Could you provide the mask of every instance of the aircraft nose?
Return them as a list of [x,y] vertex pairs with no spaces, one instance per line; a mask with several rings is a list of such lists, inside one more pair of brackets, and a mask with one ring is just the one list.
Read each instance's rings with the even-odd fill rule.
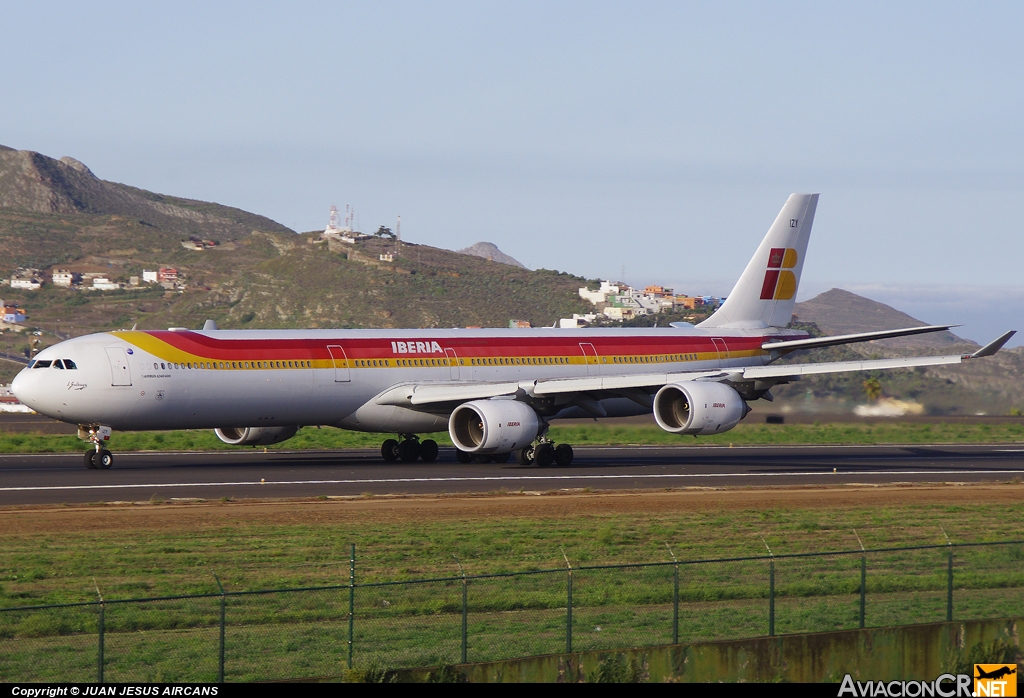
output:
[[35,409],[35,404],[37,401],[36,391],[34,384],[38,382],[33,380],[29,369],[26,368],[17,374],[13,380],[11,386],[11,390],[21,403],[26,405]]

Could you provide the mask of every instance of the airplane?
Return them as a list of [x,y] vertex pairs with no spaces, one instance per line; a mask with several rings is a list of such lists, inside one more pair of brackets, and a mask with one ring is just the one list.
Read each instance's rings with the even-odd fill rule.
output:
[[748,402],[772,398],[770,388],[814,374],[954,364],[994,355],[1015,332],[1011,330],[973,354],[818,363],[778,364],[777,360],[795,351],[947,330],[954,325],[934,325],[818,338],[786,327],[790,323],[819,194],[791,194],[725,302],[701,324],[674,323],[665,328],[333,330],[221,330],[209,319],[201,332],[179,327],[161,331],[110,331],[70,339],[44,349],[15,378],[11,387],[17,398],[40,414],[79,426],[79,436],[92,444],[84,457],[86,468],[110,468],[114,457],[106,447],[113,430],[211,429],[228,444],[262,446],[287,441],[303,426],[321,426],[398,435],[382,442],[383,461],[435,461],[438,444],[417,434],[448,430],[460,462],[508,462],[513,454],[520,465],[569,466],[574,458],[571,444],[555,444],[548,436],[548,425],[556,419],[652,414],[660,428],[679,435],[710,435],[733,429],[751,410]]

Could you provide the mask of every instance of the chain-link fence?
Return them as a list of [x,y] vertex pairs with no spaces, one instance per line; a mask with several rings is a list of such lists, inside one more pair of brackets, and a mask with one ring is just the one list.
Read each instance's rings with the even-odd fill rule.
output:
[[252,591],[0,609],[0,681],[96,681],[125,682],[246,681],[340,675],[344,670],[442,665],[557,653],[930,622],[1024,616],[1024,541],[994,542],[623,565],[581,566],[513,573],[357,584],[354,546],[349,585],[311,588]]

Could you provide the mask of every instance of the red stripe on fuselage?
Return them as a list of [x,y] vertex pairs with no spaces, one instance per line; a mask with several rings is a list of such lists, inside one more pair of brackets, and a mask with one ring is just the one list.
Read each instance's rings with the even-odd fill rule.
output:
[[[717,351],[713,338],[705,336],[624,336],[619,334],[569,337],[504,336],[482,337],[441,337],[403,340],[387,338],[306,338],[222,339],[191,332],[169,331],[151,331],[145,333],[180,350],[200,357],[221,361],[254,360],[259,361],[331,359],[327,345],[341,345],[350,359],[393,358],[407,356],[443,356],[444,349],[453,349],[460,358],[483,358],[509,356],[558,356],[577,357],[582,355],[581,343],[593,345],[598,355],[608,356],[637,354],[712,353]],[[758,351],[767,337],[721,337],[730,352]],[[392,342],[424,342],[428,348],[435,342],[442,351],[401,353],[394,351]]]

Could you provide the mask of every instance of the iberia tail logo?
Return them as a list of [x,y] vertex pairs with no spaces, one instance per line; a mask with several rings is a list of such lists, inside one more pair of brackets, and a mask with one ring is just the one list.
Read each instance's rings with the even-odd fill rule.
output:
[[761,293],[760,300],[789,300],[793,298],[797,288],[797,280],[792,268],[796,266],[798,258],[798,252],[792,248],[771,248]]

